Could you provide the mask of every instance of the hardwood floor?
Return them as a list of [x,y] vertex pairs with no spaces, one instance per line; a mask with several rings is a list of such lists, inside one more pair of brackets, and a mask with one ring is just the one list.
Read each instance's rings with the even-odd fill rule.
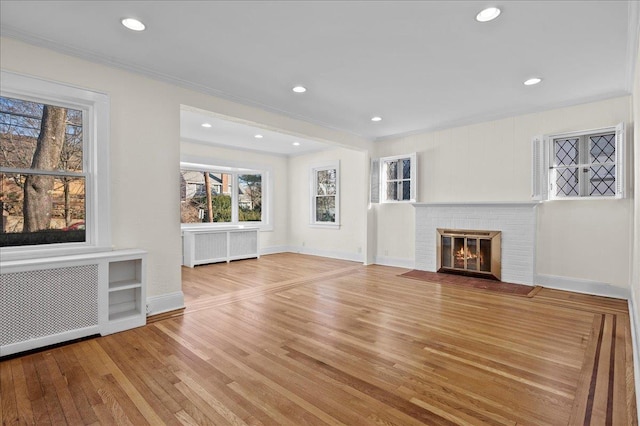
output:
[[262,425],[346,424],[351,425],[583,425],[636,425],[631,342],[627,302],[544,289],[531,298],[418,281],[397,276],[407,270],[292,254],[278,254],[251,260],[183,269],[183,283],[187,308],[181,317],[165,319],[137,329],[0,361],[0,413],[3,424]]

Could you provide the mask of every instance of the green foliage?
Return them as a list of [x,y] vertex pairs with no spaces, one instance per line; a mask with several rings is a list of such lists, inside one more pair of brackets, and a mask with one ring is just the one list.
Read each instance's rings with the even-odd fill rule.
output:
[[250,209],[244,208],[240,208],[239,211],[239,221],[260,221],[262,220],[261,213],[261,209],[259,205],[257,208],[252,210]]

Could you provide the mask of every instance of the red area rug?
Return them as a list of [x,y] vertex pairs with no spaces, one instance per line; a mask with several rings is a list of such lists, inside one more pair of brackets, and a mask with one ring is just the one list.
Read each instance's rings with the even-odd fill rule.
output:
[[431,272],[417,270],[413,270],[399,275],[402,277],[409,278],[426,282],[459,286],[474,289],[486,290],[500,293],[526,297],[533,297],[541,290],[541,286],[533,286],[523,285],[466,276]]

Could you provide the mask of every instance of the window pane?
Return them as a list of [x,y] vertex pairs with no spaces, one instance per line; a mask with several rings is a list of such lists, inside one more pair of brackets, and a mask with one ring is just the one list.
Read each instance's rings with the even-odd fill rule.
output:
[[317,171],[316,180],[317,185],[316,190],[316,195],[336,195],[336,169],[329,169],[327,170],[321,170]]
[[2,211],[2,224],[0,236],[0,246],[14,246],[77,242],[85,242],[85,179],[27,174],[0,173],[0,204]]
[[616,194],[615,187],[615,165],[607,166],[597,166],[590,166],[590,195],[601,196],[601,195],[608,196],[612,196]]
[[556,195],[559,196],[579,196],[579,177],[578,179],[579,169],[577,168],[567,168],[569,169],[556,170],[557,174],[556,181],[557,190]]
[[567,139],[558,139],[554,140],[554,162],[556,166],[569,165],[575,165],[579,163],[579,154],[578,150],[579,138],[569,138]]
[[[181,190],[181,219],[182,223],[194,223],[227,222],[231,222],[231,195],[232,175],[223,173],[217,173],[187,170],[181,170],[180,178]],[[208,192],[211,198],[207,197]]]
[[335,222],[335,196],[317,196],[315,202],[316,200],[316,222]]
[[590,143],[590,163],[596,163],[615,162],[615,133],[614,133],[604,135],[594,136],[589,137]]
[[[10,98],[0,97],[0,163],[3,167],[20,168],[31,168],[43,170],[61,170],[75,172],[83,172],[83,132],[82,111]],[[35,150],[39,140],[42,147],[40,151]]]
[[401,186],[402,184],[402,200],[410,200],[411,198],[411,182],[409,181],[402,181]]
[[397,179],[398,174],[397,167],[397,161],[391,161],[386,163],[387,172],[386,175],[387,180],[390,180]]
[[410,179],[411,177],[411,170],[410,163],[411,163],[410,159],[404,159],[403,161],[402,159],[403,170],[402,174],[403,174],[402,178],[405,179]]
[[238,187],[239,221],[261,221],[262,219],[261,209],[262,203],[262,176],[259,174],[253,174],[249,175],[238,175]]
[[386,201],[387,200],[397,200],[398,198],[398,191],[397,182],[388,182],[387,187]]

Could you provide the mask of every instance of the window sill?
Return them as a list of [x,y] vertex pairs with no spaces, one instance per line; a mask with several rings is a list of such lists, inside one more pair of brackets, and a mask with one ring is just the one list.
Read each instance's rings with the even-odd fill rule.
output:
[[268,224],[256,223],[239,224],[223,223],[202,223],[200,224],[181,224],[181,231],[198,232],[202,232],[210,230],[219,230],[221,231],[228,230],[257,229],[262,232],[269,231],[273,231],[273,225]]
[[313,223],[309,224],[309,227],[315,228],[328,229],[338,229],[340,228],[340,224],[330,223],[325,223],[327,224],[321,223]]
[[2,260],[1,264],[6,262],[19,261],[27,261],[31,260],[36,261],[40,259],[54,258],[63,256],[88,255],[110,251],[113,249],[110,247],[105,247],[89,246],[82,244],[74,247],[55,245],[50,245],[47,247],[30,246],[28,249],[24,247],[8,247],[0,248],[0,256]]

